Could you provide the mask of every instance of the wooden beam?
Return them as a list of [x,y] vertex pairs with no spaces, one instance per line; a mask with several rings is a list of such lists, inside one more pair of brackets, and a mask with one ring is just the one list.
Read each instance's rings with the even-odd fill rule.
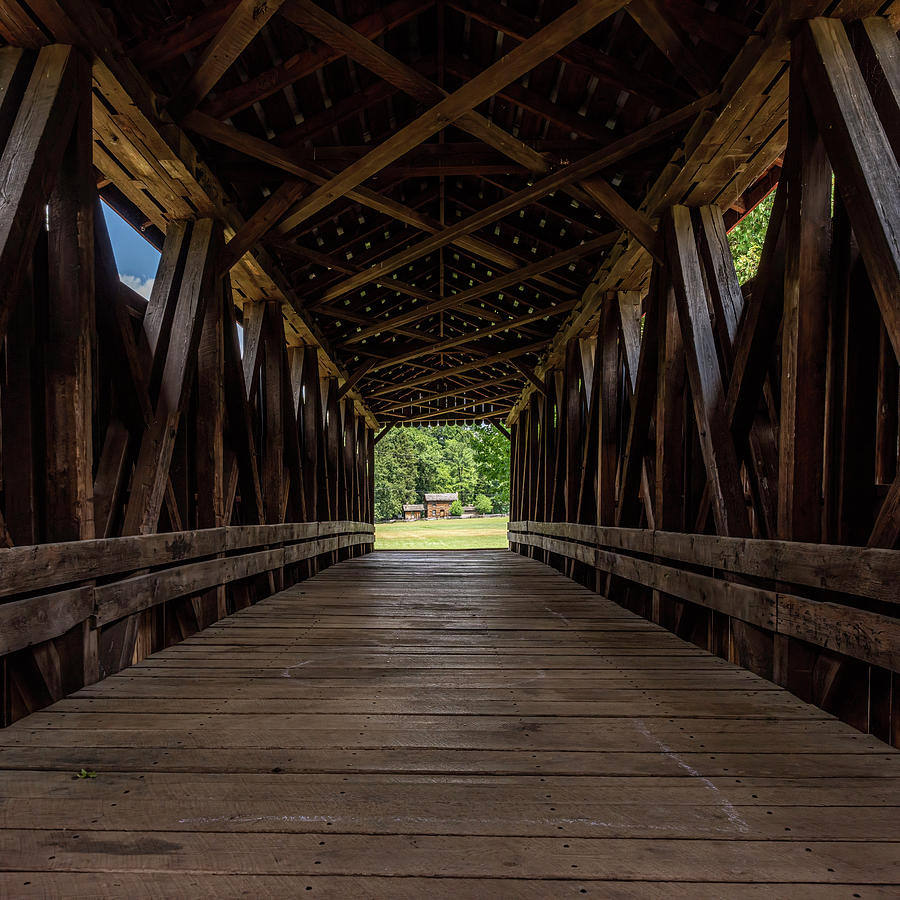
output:
[[373,446],[376,446],[380,440],[388,434],[395,426],[396,422],[392,422],[387,424],[384,428],[375,435],[373,439]]
[[282,183],[232,237],[223,249],[218,269],[221,274],[228,271],[258,242],[267,234],[291,207],[295,203],[310,190],[310,184],[300,181],[290,180]]
[[183,86],[176,92],[170,105],[170,110],[175,118],[198,105],[209,93],[228,69],[284,2],[284,0],[240,0],[210,43],[205,48]]
[[678,77],[682,77],[701,95],[707,93],[712,87],[709,76],[697,58],[686,37],[664,3],[659,0],[630,0],[626,10],[672,65]]
[[284,327],[279,304],[275,301],[268,301],[263,305],[262,340],[263,349],[261,414],[262,426],[262,461],[261,480],[266,524],[273,524],[283,522],[284,464],[285,449],[284,396],[285,374],[283,370]]
[[896,33],[887,19],[879,17],[872,17],[853,24],[849,30],[851,43],[870,92],[874,106],[896,157],[900,159],[900,48]]
[[[638,96],[664,109],[683,104],[690,97],[670,81],[654,77],[628,64],[621,59],[610,55],[583,41],[576,40],[558,50],[556,54],[567,66],[580,70],[587,76],[597,78],[614,89]],[[466,15],[519,41],[527,40],[538,31],[541,25],[530,16],[491,0],[450,0],[449,5]]]
[[[735,536],[749,536],[750,530],[738,460],[724,406],[725,391],[710,318],[704,276],[695,240],[690,211],[684,206],[673,206],[665,220],[667,255],[674,288],[694,409],[708,482],[713,499],[713,511],[718,533]],[[657,471],[656,476],[658,485],[664,474]],[[665,529],[666,523],[656,524]]]
[[512,437],[509,431],[508,432],[501,422],[497,421],[493,421],[492,424],[497,431],[503,435],[506,439],[512,443]]
[[614,524],[616,504],[617,432],[619,416],[619,374],[620,370],[618,336],[619,309],[613,302],[606,302],[604,308],[598,330],[594,365],[595,429],[597,436],[596,477],[592,499],[596,504],[595,519],[598,524]]
[[658,366],[659,318],[662,314],[661,299],[665,285],[660,283],[662,276],[657,266],[653,271],[647,299],[639,359],[636,366],[630,360],[631,379],[633,383],[630,420],[621,464],[615,525],[636,524],[641,495],[645,504],[650,504],[649,487],[645,478],[644,456],[647,447],[649,428],[655,406]]
[[244,305],[242,322],[243,332],[243,354],[241,358],[242,362],[245,389],[244,393],[252,405],[256,396],[259,381],[262,353],[265,311],[265,303],[248,303]]
[[[255,435],[245,383],[233,300],[225,304],[224,333],[224,389],[230,442],[234,452],[237,475],[234,487],[240,486],[242,522],[256,525],[265,522]],[[230,524],[234,498],[231,494],[226,505],[226,520]],[[223,290],[229,297],[232,291],[228,274],[223,276]]]
[[223,26],[241,0],[216,0],[202,10],[164,28],[156,30],[148,37],[131,50],[129,55],[133,63],[145,72],[162,66],[194,48],[211,40]]
[[554,172],[534,184],[512,194],[456,224],[439,230],[430,237],[397,254],[330,288],[323,294],[323,299],[334,299],[370,281],[377,280],[447,244],[458,242],[461,238],[502,218],[571,183],[578,182],[677,131],[710,104],[711,97],[695,102],[638,130],[632,134]]
[[[574,112],[559,104],[552,102],[539,92],[522,87],[521,82],[514,82],[496,91],[496,96],[524,109],[562,129],[591,139],[608,142],[610,132],[606,124],[591,117]],[[464,80],[469,80],[478,73],[479,67],[469,60],[447,55],[445,59],[445,70]]]
[[545,387],[542,381],[538,379],[534,371],[528,366],[518,359],[509,359],[510,365],[522,374],[541,394],[545,394]]
[[[0,158],[0,183],[4,186],[0,196],[0,270],[5,281],[0,296],[0,340],[5,336],[6,323],[40,228],[44,221],[47,199],[60,167],[82,98],[80,73],[88,65],[77,50],[63,45],[50,45],[40,50],[8,135],[0,134],[0,138],[6,138]],[[13,101],[22,78],[19,68],[28,64],[20,52],[12,48],[3,48],[5,90],[11,91],[9,102]],[[8,102],[4,96],[3,103],[8,110]]]
[[[216,118],[224,120],[300,80],[314,74],[328,64],[344,56],[340,51],[326,45],[317,43],[312,47],[301,51],[289,57],[279,64],[231,88],[223,90],[212,100],[205,105],[204,111]],[[359,33],[373,40],[408,21],[433,5],[434,0],[396,0],[357,20],[352,27]],[[287,4],[281,8],[282,17],[291,20],[291,5]]]
[[[788,540],[821,541],[825,420],[825,365],[827,342],[827,285],[831,239],[831,207],[832,173],[821,133],[816,125],[804,85],[803,69],[807,62],[806,46],[795,40],[793,51],[795,65],[791,73],[789,145],[796,155],[786,187],[787,195],[781,390],[779,434],[778,537]],[[819,83],[813,90],[820,92],[825,88]]]
[[350,166],[312,193],[281,225],[283,231],[290,231],[311,216],[363,182],[409,150],[451,123],[489,97],[501,86],[520,77],[561,48],[624,6],[624,0],[582,0],[528,40],[518,46],[475,78],[389,138],[356,163]]
[[662,262],[662,254],[658,246],[659,243],[655,228],[643,214],[631,207],[611,185],[599,176],[594,176],[589,180],[581,182],[581,188],[599,207],[627,232],[631,233],[655,260]]
[[301,407],[300,424],[301,444],[304,478],[304,490],[307,515],[314,519],[326,518],[326,507],[319,508],[320,481],[325,477],[320,463],[322,458],[322,417],[318,352],[314,347],[306,347],[303,352],[300,395]]
[[494,405],[499,401],[508,400],[518,396],[519,391],[516,391],[485,398],[481,398],[446,408],[433,410],[432,412],[406,417],[402,421],[408,422],[425,421],[431,419],[440,418],[479,406],[488,405]]
[[351,373],[349,377],[340,388],[338,394],[338,400],[342,399],[346,394],[349,391],[357,385],[367,373],[375,368],[376,360],[370,359],[361,365]]
[[[618,233],[604,235],[570,249],[558,253],[513,272],[506,273],[469,289],[414,309],[386,320],[384,324],[406,325],[427,317],[439,311],[453,308],[514,285],[523,283],[534,276],[559,268],[592,253],[607,248],[615,242]],[[385,329],[380,322],[351,336],[347,343],[356,343]],[[567,303],[559,305],[568,309],[575,304]]]
[[[195,110],[185,116],[181,122],[182,126],[207,138],[279,168],[293,175],[318,185],[326,184],[328,176],[320,171],[301,166],[295,161],[290,153],[264,140],[242,132],[207,115]],[[444,230],[439,222],[373,190],[359,187],[347,193],[348,199],[433,235]],[[482,226],[477,225],[463,230],[443,243],[452,243],[467,251],[507,269],[515,269],[521,265],[522,260],[510,252],[468,232]],[[671,119],[659,120],[650,127],[656,135],[656,130],[662,128],[664,133],[669,133],[685,121],[685,113],[675,115],[676,123]],[[609,162],[626,157],[629,150],[641,135],[648,136],[643,129],[629,139],[632,143],[617,143],[618,153]],[[560,286],[545,276],[536,279],[554,289]],[[362,284],[379,279],[377,272],[372,277],[361,280]],[[708,104],[709,100],[695,104],[696,111]],[[388,269],[381,273],[385,278],[393,269]]]
[[[206,306],[197,354],[197,407],[195,440],[197,501],[196,506],[196,524],[198,528],[218,528],[227,524],[226,515],[225,423],[226,418],[225,395],[225,304],[233,303],[230,288],[223,280],[217,284],[218,291],[210,299]],[[200,601],[202,626],[227,615],[225,586],[217,586],[203,596]]]
[[900,235],[896,226],[900,219],[900,165],[878,115],[852,50],[843,23],[837,19],[818,18],[809,21],[801,33],[805,57],[803,76],[809,103],[817,121],[861,251],[864,256],[879,306],[896,355],[900,358]]
[[44,350],[45,484],[46,541],[61,541],[93,538],[95,534],[93,483],[94,446],[93,441],[94,383],[96,344],[94,257],[94,218],[96,203],[92,177],[92,134],[88,103],[91,87],[90,70],[81,59],[72,73],[78,114],[47,205],[47,308],[41,311]]
[[898,475],[890,487],[882,503],[871,534],[867,543],[868,547],[890,549],[896,547],[900,534],[900,475]]
[[170,330],[177,338],[167,344],[160,388],[152,422],[143,436],[133,479],[123,532],[127,534],[150,533],[156,529],[179,422],[191,385],[190,373],[195,363],[205,306],[214,281],[214,254],[218,251],[217,226],[212,220],[199,220],[194,223]]
[[549,317],[562,314],[572,309],[575,305],[574,300],[552,307],[543,309],[515,318],[502,321],[496,325],[471,332],[431,344],[425,345],[378,362],[372,371],[378,371],[426,355],[434,354],[465,345],[496,334],[504,332],[522,325]]
[[[402,401],[394,401],[377,409],[377,415],[390,413],[403,408],[425,405],[429,402],[466,395],[476,390],[481,390],[487,387],[501,387],[513,381],[518,382],[522,380],[517,375],[498,379],[494,378],[461,386],[441,392],[430,394],[424,397],[413,398]],[[509,360],[510,364],[516,366],[514,360]]]
[[426,375],[386,388],[372,392],[367,396],[378,397],[401,390],[405,390],[438,380],[467,372],[484,368],[499,363],[506,362],[515,357],[529,353],[539,352],[546,344],[546,339],[538,342],[526,345],[469,363],[446,369],[435,370]]
[[[310,0],[291,0],[291,19],[324,42],[350,57],[384,80],[418,100],[435,105],[446,99],[449,94],[412,67],[400,61],[350,26],[331,15]],[[462,114],[455,122],[457,126],[525,167],[527,171],[546,173],[551,168],[544,157],[479,114],[471,110]]]

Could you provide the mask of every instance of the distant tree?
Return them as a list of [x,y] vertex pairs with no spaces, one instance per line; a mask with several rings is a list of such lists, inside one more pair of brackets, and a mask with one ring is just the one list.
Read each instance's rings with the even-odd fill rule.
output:
[[492,501],[485,494],[480,494],[476,497],[474,505],[477,512],[483,515],[492,513],[493,507]]
[[462,503],[473,503],[479,495],[484,495],[492,504],[494,510],[505,513],[509,507],[509,443],[493,426],[470,425],[466,426],[420,427],[395,428],[380,441],[375,450],[375,516],[380,519],[401,517],[403,503],[423,502],[425,492],[458,492]]
[[729,234],[729,242],[734,258],[736,273],[741,284],[754,277],[758,268],[775,196],[773,192],[743,219]]
[[449,512],[451,516],[458,517],[462,515],[463,511],[463,507],[461,501],[458,499],[452,502],[450,506]]
[[498,512],[509,512],[509,485],[510,445],[508,440],[493,426],[484,427],[480,426],[471,429],[471,438],[478,478],[477,493],[483,494],[492,500]]
[[415,501],[417,496],[416,487],[417,463],[419,453],[415,443],[414,429],[393,429],[376,446],[374,473],[375,479],[375,517],[379,519],[397,518],[401,515],[403,504]]
[[450,470],[452,486],[449,490],[460,493],[461,500],[468,502],[474,496],[477,483],[477,473],[474,453],[469,441],[463,436],[454,436],[447,440],[443,449],[444,460]]

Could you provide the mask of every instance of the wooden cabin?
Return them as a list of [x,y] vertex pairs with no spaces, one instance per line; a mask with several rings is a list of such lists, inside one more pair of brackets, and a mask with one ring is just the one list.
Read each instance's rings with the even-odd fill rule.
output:
[[422,519],[424,514],[425,508],[425,504],[404,504],[403,509],[404,519],[408,521],[414,521]]
[[450,508],[455,501],[458,501],[459,497],[457,492],[450,493],[425,493],[424,497],[425,515],[428,519],[442,518],[450,517]]
[[[838,897],[898,896],[900,761],[900,2],[893,0],[213,0],[0,0],[0,865],[0,897]],[[392,428],[460,423],[494,428],[511,443],[509,550],[374,553],[375,446]],[[125,285],[105,217],[110,209],[162,253],[148,298]],[[728,233],[766,197],[772,208],[750,278],[738,279]]]

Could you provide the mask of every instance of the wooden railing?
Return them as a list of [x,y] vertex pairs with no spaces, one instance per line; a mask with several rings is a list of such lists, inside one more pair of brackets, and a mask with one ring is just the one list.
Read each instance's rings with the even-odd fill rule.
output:
[[513,547],[532,547],[573,560],[632,583],[707,608],[780,635],[795,638],[897,673],[900,667],[900,551],[767,540],[746,539],[564,523],[521,521],[508,523],[509,541]]
[[0,657],[55,638],[86,621],[94,628],[102,628],[125,617],[173,599],[200,594],[208,589],[271,572],[342,549],[374,543],[374,527],[366,522],[328,521],[254,526],[231,526],[212,529],[17,547],[0,550]]

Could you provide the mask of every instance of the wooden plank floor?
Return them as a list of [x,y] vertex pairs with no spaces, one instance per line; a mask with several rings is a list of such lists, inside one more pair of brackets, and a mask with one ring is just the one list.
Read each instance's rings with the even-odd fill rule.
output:
[[[535,562],[503,551],[378,553],[340,564],[0,733],[0,896],[537,898],[576,897],[896,897],[900,876],[900,754],[764,681],[676,638]],[[97,772],[95,779],[74,777],[81,768]]]

